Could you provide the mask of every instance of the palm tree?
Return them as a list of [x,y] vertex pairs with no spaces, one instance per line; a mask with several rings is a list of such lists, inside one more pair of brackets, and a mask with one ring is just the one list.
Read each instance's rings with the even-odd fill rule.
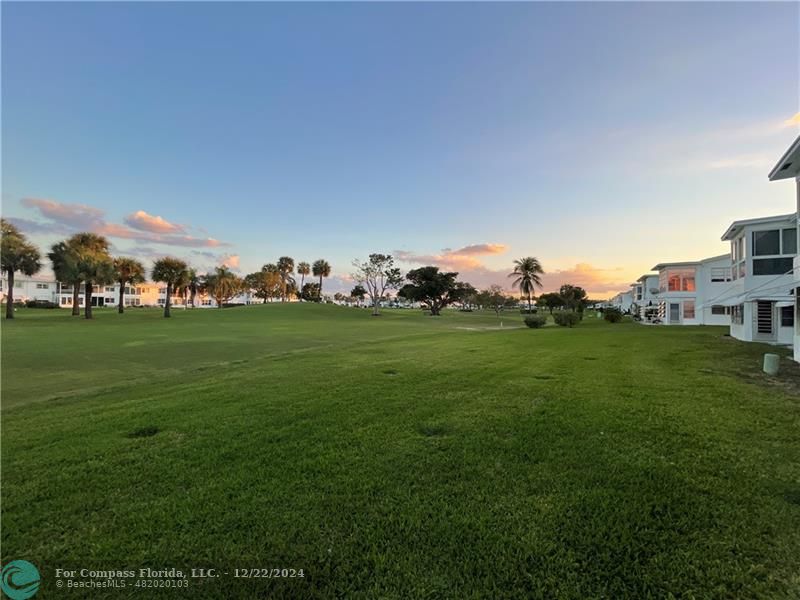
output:
[[6,319],[14,319],[13,297],[14,283],[14,274],[17,270],[26,275],[31,276],[38,272],[41,267],[41,257],[38,248],[29,242],[25,236],[12,224],[0,218],[0,232],[2,236],[0,240],[0,268],[7,273],[8,288],[6,302]]
[[534,257],[526,257],[514,261],[514,271],[507,276],[515,278],[511,286],[515,288],[519,287],[520,291],[528,297],[528,309],[530,313],[532,306],[532,296],[536,286],[542,287],[541,277],[544,273],[543,269],[538,259]]
[[224,304],[231,300],[235,296],[242,291],[244,285],[244,281],[224,266],[216,268],[214,273],[209,273],[206,277],[206,286],[210,295],[214,297],[218,308],[223,308]]
[[166,293],[164,309],[164,317],[169,319],[172,292],[185,278],[187,270],[187,264],[183,261],[179,259],[171,257],[164,257],[154,262],[152,273],[153,280],[166,283]]
[[113,261],[109,253],[109,242],[105,237],[89,232],[83,232],[74,235],[67,240],[67,244],[73,249],[77,257],[77,268],[85,287],[84,296],[84,315],[86,319],[92,319],[92,297],[94,284],[106,284],[114,280],[114,270]]
[[297,266],[297,273],[301,275],[301,279],[300,288],[302,290],[304,282],[304,277],[310,274],[311,270],[311,266],[306,262],[300,262]]
[[118,314],[124,314],[124,291],[127,284],[133,285],[145,281],[145,269],[141,262],[133,258],[124,257],[114,258],[115,279],[120,285],[119,295]]
[[190,294],[190,303],[193,308],[195,307],[195,300],[197,295],[203,286],[203,278],[197,274],[196,270],[191,267],[188,271],[188,286]]
[[80,316],[80,311],[79,303],[80,287],[82,282],[81,275],[78,265],[78,257],[75,249],[71,247],[68,240],[57,243],[51,246],[51,250],[47,255],[51,262],[56,279],[61,283],[69,284],[72,288],[72,316]]
[[282,301],[286,302],[287,296],[287,290],[289,282],[291,279],[291,274],[294,270],[294,259],[287,256],[283,256],[278,259],[277,266],[281,277],[282,287]]
[[322,259],[317,259],[313,264],[313,274],[319,277],[319,295],[320,301],[322,298],[322,287],[323,277],[328,277],[331,272],[331,268],[329,264],[326,260]]

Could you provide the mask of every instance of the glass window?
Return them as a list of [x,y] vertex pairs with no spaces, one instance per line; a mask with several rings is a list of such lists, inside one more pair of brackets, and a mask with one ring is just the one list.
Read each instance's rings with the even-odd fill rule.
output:
[[792,306],[781,307],[781,327],[794,327],[794,307]]
[[738,305],[731,308],[731,320],[733,324],[742,325],[744,321],[744,305]]
[[724,306],[718,305],[714,305],[711,307],[711,311],[712,315],[723,315],[727,314],[726,307]]
[[770,230],[766,231],[757,231],[753,232],[753,256],[780,255],[780,230]]
[[685,300],[683,303],[683,319],[695,319],[695,300]]
[[695,280],[693,276],[691,277],[684,277],[682,281],[682,291],[695,291]]
[[753,275],[781,275],[790,272],[793,268],[793,260],[790,256],[783,258],[755,259],[753,261]]
[[783,233],[783,241],[782,254],[797,254],[797,229],[793,228],[789,229],[784,229],[782,233]]
[[731,268],[711,268],[711,282],[727,282],[731,280]]

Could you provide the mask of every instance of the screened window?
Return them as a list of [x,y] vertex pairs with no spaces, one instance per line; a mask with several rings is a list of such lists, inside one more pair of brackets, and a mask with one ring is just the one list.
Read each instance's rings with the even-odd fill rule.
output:
[[49,289],[49,285],[45,283],[37,283],[36,286],[37,289]]
[[753,256],[759,256],[778,255],[781,253],[780,248],[781,239],[780,230],[770,230],[766,231],[757,231],[753,232]]
[[731,281],[731,268],[711,268],[711,282],[727,282]]
[[794,307],[792,306],[781,307],[781,327],[794,327]]
[[784,229],[782,233],[783,233],[783,239],[782,254],[797,254],[797,228],[791,228],[789,229]]
[[782,258],[753,259],[753,275],[781,275],[790,272],[793,267],[793,259],[790,257],[786,257]]
[[728,314],[729,311],[727,307],[719,305],[716,305],[712,306],[711,311],[712,315],[724,315]]
[[744,321],[744,305],[738,305],[731,308],[731,320],[733,324],[742,325]]
[[683,303],[683,319],[695,319],[695,300],[685,300]]

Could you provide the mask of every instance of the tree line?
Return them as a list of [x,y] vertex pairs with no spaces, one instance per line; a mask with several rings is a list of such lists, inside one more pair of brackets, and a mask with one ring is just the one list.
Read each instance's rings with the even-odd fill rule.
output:
[[[265,302],[278,299],[282,302],[295,298],[316,303],[322,300],[323,280],[331,275],[331,265],[324,259],[296,264],[292,257],[282,256],[274,263],[267,263],[259,271],[240,277],[223,265],[206,274],[200,274],[181,259],[165,256],[154,261],[151,272],[151,280],[165,284],[164,316],[169,318],[172,298],[176,295],[194,307],[197,295],[210,295],[220,308],[239,294],[248,291]],[[396,297],[427,305],[432,316],[440,315],[443,308],[454,303],[490,307],[497,311],[517,301],[505,295],[501,286],[495,285],[481,292],[467,282],[459,281],[457,272],[441,271],[437,266],[426,266],[408,271],[404,277],[391,255],[374,253],[365,260],[354,260],[352,278],[357,284],[351,292],[351,298],[370,299],[374,315],[378,315],[381,303],[388,291],[396,291]],[[83,231],[53,245],[47,254],[57,280],[72,287],[72,315],[80,315],[79,299],[80,287],[84,289],[84,317],[92,319],[92,298],[95,287],[114,283],[119,285],[118,313],[124,313],[124,289],[145,281],[145,267],[138,259],[127,257],[111,257],[109,240],[100,235]],[[31,276],[41,269],[41,253],[13,224],[1,219],[2,235],[0,254],[0,268],[7,273],[9,285],[5,318],[13,318],[13,290],[15,272]],[[514,261],[513,270],[508,276],[527,302],[531,313],[535,290],[542,287],[543,267],[536,257],[525,257]],[[557,292],[539,295],[537,305],[547,309],[566,308],[580,312],[590,302],[582,287],[566,284]]]
[[[331,268],[326,260],[320,259],[312,263],[300,262],[297,266],[297,272],[302,279],[298,290],[293,276],[295,269],[294,258],[281,256],[276,263],[267,264],[257,272],[241,278],[224,265],[202,275],[182,260],[174,257],[164,256],[154,261],[151,271],[151,280],[165,284],[164,317],[170,317],[172,297],[177,295],[194,307],[197,295],[210,295],[220,308],[240,293],[250,291],[265,301],[276,298],[286,301],[293,296],[318,301],[321,297],[323,278],[330,276]],[[53,245],[48,254],[56,280],[72,287],[72,315],[80,316],[80,290],[83,285],[85,319],[92,319],[92,299],[96,287],[114,283],[119,285],[118,313],[124,313],[124,298],[125,288],[145,281],[146,273],[144,264],[135,258],[111,256],[109,242],[104,236],[83,231]],[[0,269],[7,274],[8,286],[6,304],[6,319],[14,319],[13,298],[15,273],[19,272],[31,277],[42,268],[41,252],[12,223],[0,218]],[[304,283],[305,276],[311,274],[320,281]]]

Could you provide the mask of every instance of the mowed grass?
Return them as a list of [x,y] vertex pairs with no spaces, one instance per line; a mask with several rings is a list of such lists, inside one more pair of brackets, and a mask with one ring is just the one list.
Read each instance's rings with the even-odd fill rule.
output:
[[[305,579],[193,579],[188,590],[147,590],[147,597],[236,598],[667,598],[797,598],[800,594],[800,373],[787,359],[776,381],[759,373],[764,346],[735,342],[720,328],[675,328],[603,323],[591,318],[572,330],[549,326],[541,330],[522,329],[519,315],[505,314],[501,330],[493,313],[449,314],[434,319],[413,311],[387,311],[378,319],[361,310],[315,305],[270,306],[180,312],[164,321],[157,311],[102,312],[90,323],[57,311],[19,311],[19,320],[2,326],[2,559],[26,558],[44,571],[40,597],[87,597],[87,592],[54,588],[53,568],[209,567],[218,569],[286,567],[304,570]],[[134,597],[132,590],[94,590],[90,597]]]

